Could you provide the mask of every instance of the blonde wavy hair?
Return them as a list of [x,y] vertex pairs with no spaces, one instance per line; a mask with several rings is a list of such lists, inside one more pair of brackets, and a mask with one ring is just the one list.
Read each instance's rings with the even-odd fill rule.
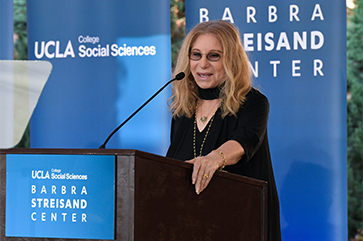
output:
[[169,101],[169,107],[173,117],[185,115],[190,118],[194,115],[197,101],[200,99],[197,85],[190,71],[189,57],[188,56],[192,48],[193,44],[200,35],[213,34],[220,42],[223,48],[223,64],[226,74],[222,79],[219,86],[220,90],[220,97],[222,100],[221,108],[222,112],[222,119],[228,115],[235,115],[244,102],[247,94],[252,87],[251,81],[252,75],[248,57],[242,45],[239,33],[236,27],[227,21],[221,20],[204,22],[197,25],[187,34],[179,51],[176,65],[174,70],[174,74],[181,72],[185,72],[185,78],[179,81],[173,81],[173,94]]

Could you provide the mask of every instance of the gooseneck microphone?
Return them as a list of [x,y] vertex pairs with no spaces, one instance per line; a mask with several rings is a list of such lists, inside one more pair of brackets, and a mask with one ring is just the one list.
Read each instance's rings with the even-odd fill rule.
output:
[[122,123],[109,135],[105,141],[99,148],[100,149],[105,149],[107,143],[114,134],[124,125],[135,115],[145,106],[154,98],[167,86],[172,82],[176,80],[178,80],[178,81],[184,78],[185,77],[185,73],[184,72],[180,72],[172,79],[168,82],[162,87],[152,96],[141,106],[132,114]]

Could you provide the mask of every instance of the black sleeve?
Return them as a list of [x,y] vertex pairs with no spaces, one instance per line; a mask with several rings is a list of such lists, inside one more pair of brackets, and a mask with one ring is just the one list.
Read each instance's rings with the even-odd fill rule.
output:
[[232,134],[230,139],[239,142],[245,150],[245,154],[242,159],[242,163],[249,161],[259,149],[264,138],[266,133],[267,127],[268,118],[269,110],[269,103],[267,98],[257,90],[253,90],[246,96],[247,98],[244,104],[237,114],[238,120],[238,127]]

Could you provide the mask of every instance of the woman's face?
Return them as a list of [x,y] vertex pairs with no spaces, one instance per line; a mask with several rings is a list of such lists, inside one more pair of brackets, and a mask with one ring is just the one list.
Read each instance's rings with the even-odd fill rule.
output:
[[[219,85],[221,80],[225,74],[223,63],[223,49],[221,44],[215,36],[211,34],[205,34],[199,36],[195,41],[189,54],[190,56],[189,58],[190,70],[198,86],[203,89],[213,88]],[[218,55],[220,57],[218,60]],[[200,56],[201,58],[197,60]]]

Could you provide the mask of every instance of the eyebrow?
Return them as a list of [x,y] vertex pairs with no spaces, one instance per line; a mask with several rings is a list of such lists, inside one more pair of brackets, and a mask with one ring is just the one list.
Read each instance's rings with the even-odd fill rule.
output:
[[[212,52],[216,52],[223,53],[223,51],[217,50],[212,49],[212,51],[211,49],[208,53]],[[197,51],[201,52],[201,50],[196,48],[192,48],[191,51]]]

